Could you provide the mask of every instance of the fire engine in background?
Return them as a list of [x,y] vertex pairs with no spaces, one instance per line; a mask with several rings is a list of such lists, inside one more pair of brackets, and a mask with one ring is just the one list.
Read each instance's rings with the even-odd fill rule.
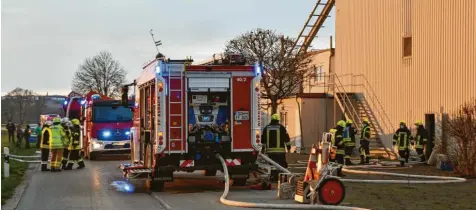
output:
[[124,164],[120,166],[126,178],[144,178],[149,189],[153,191],[163,191],[165,181],[173,181],[173,171],[180,171],[192,172],[196,170],[205,170],[205,176],[215,176],[217,171],[222,169],[220,162],[214,157],[217,152],[225,158],[234,185],[245,185],[250,171],[257,169],[255,164],[260,148],[260,121],[259,104],[261,69],[259,65],[245,65],[244,57],[234,56],[227,57],[222,64],[208,65],[191,65],[192,60],[173,60],[162,58],[157,59],[145,66],[143,71],[136,81],[135,96],[136,106],[134,116],[134,125],[132,131],[132,164]]
[[60,117],[60,115],[58,114],[43,114],[45,115],[40,115],[40,127],[42,127],[45,123],[47,121],[51,121],[56,117]]
[[[76,118],[80,120],[82,127],[82,148],[86,158],[93,160],[104,154],[121,155],[130,153],[130,148],[131,132],[133,112],[128,108],[121,106],[121,102],[94,92],[90,92],[83,97],[72,97],[66,100],[64,105],[66,112],[66,117],[70,119]],[[129,105],[132,106],[134,102],[128,101]]]

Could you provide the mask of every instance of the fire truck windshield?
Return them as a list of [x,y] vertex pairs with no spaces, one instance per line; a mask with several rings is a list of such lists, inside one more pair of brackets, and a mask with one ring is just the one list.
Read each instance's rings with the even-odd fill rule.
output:
[[132,111],[128,108],[122,107],[123,106],[118,106],[114,108],[107,106],[95,106],[93,109],[93,116],[92,121],[95,122],[123,122],[132,121],[133,115]]

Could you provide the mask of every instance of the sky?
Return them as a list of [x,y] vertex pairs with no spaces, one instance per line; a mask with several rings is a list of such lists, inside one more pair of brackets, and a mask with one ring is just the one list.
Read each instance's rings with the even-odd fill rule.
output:
[[[297,37],[317,0],[300,0],[296,1],[280,0],[153,0],[1,0],[1,94],[3,95],[17,87],[29,89],[40,94],[68,94],[71,89],[71,83],[74,73],[85,58],[94,56],[101,51],[109,51],[121,64],[127,72],[127,82],[132,82],[141,73],[143,64],[153,59],[157,52],[149,31],[152,29],[156,40],[161,40],[163,45],[158,48],[165,56],[174,59],[183,59],[189,55],[196,61],[210,59],[212,54],[222,52],[226,41],[252,29],[259,28],[272,29],[289,37]],[[313,42],[313,48],[329,48],[329,36],[334,35],[334,10]]]

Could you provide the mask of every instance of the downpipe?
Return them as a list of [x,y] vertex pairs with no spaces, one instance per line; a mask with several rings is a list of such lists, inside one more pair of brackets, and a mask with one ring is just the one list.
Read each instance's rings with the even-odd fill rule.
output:
[[[324,205],[297,204],[278,204],[256,203],[236,201],[226,199],[228,195],[229,191],[230,181],[227,166],[224,159],[220,154],[216,154],[216,157],[222,164],[225,181],[225,190],[220,198],[220,202],[225,205],[230,206],[240,207],[247,208],[252,208],[275,209],[289,209],[312,210],[319,210],[323,209],[334,210],[353,210],[362,209],[362,208],[342,206]],[[271,159],[264,155],[260,154],[262,158],[268,161],[279,169],[287,173],[291,173],[288,170],[282,167],[275,162],[271,160]]]

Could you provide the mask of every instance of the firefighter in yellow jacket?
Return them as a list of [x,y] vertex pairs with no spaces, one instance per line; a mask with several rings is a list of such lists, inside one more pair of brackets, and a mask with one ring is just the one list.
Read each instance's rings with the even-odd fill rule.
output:
[[[263,130],[261,140],[266,143],[267,148],[266,153],[269,157],[283,167],[287,169],[286,154],[286,147],[288,151],[291,149],[290,142],[290,138],[288,133],[285,127],[279,123],[280,119],[279,114],[273,114],[270,122]],[[278,179],[278,172],[273,170],[271,177],[274,179]]]
[[80,123],[78,119],[74,119],[70,122],[72,122],[71,135],[72,133],[72,139],[70,143],[68,148],[69,152],[69,157],[67,166],[64,170],[71,170],[75,162],[79,165],[78,166],[77,169],[81,169],[85,167],[85,165],[83,159],[80,154],[81,149],[80,142],[81,133]]
[[417,126],[417,131],[414,142],[412,142],[412,144],[414,147],[420,158],[421,163],[422,162],[425,162],[426,158],[425,160],[424,148],[427,142],[428,135],[427,131],[424,127],[422,121],[416,121],[415,125]]
[[399,128],[395,133],[393,137],[393,146],[397,145],[400,158],[400,163],[402,167],[406,163],[408,163],[409,155],[410,154],[409,150],[410,140],[414,140],[411,134],[411,132],[407,127],[405,121],[400,121]]
[[53,119],[53,124],[49,129],[51,135],[50,138],[49,143],[49,147],[51,154],[51,159],[50,164],[51,172],[57,172],[61,171],[60,167],[64,145],[66,135],[60,124],[60,118],[57,117]]
[[[342,120],[338,121],[334,138],[333,142],[335,147],[336,147],[336,160],[338,164],[344,165],[345,147],[345,143],[343,139],[343,131],[346,125],[346,122]],[[342,173],[342,166],[338,169],[337,170],[337,175],[340,176],[344,176]]]
[[62,163],[61,167],[63,170],[66,169],[66,166],[68,162],[69,152],[69,147],[71,140],[71,132],[68,118],[65,118],[61,119],[61,125],[66,137],[64,140],[64,146],[62,156]]
[[345,152],[345,165],[353,165],[353,164],[350,159],[351,159],[352,153],[356,145],[355,134],[356,136],[357,130],[351,125],[353,125],[353,121],[349,119],[346,122],[346,126],[344,129],[344,134]]
[[43,126],[42,133],[37,135],[41,135],[41,141],[40,145],[41,151],[41,171],[50,171],[47,166],[48,166],[49,155],[50,155],[49,143],[51,139],[51,131],[49,128],[53,123],[50,121],[46,121]]
[[[369,120],[366,118],[364,118],[363,121],[363,126],[360,137],[360,145],[359,149],[360,155],[360,164],[369,164],[370,160],[370,149],[369,147],[371,134],[370,131],[370,127]],[[365,157],[365,161],[364,159]]]

